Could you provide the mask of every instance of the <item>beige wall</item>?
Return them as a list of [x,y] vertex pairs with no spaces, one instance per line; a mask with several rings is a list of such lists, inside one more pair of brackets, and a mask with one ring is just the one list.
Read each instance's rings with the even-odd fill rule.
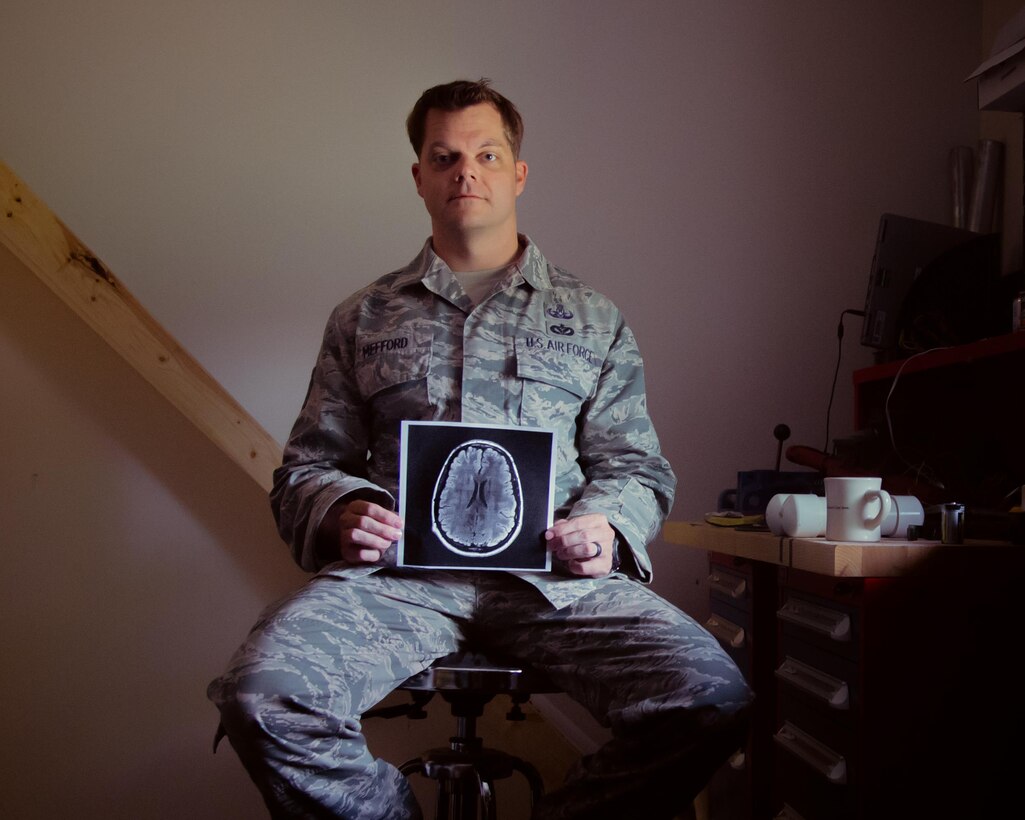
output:
[[[327,311],[349,291],[412,257],[429,228],[412,186],[400,123],[423,87],[459,76],[491,76],[524,110],[531,177],[521,204],[522,226],[552,259],[584,276],[619,301],[646,354],[651,409],[681,483],[674,518],[700,517],[740,470],[773,466],[776,423],[790,424],[794,443],[822,446],[841,310],[861,307],[878,217],[884,210],[941,222],[948,216],[947,154],[980,135],[974,87],[961,81],[982,57],[982,3],[938,0],[922,16],[919,4],[886,2],[572,2],[345,2],[47,0],[4,5],[0,44],[0,156],[112,269],[148,308],[280,441],[298,409]],[[207,754],[215,717],[202,692],[265,602],[300,582],[274,532],[265,498],[46,292],[0,257],[0,368],[2,572],[0,814],[13,817],[252,818],[258,803],[230,751]],[[656,543],[657,589],[700,616],[705,611],[702,555]],[[851,433],[850,370],[870,360],[849,319],[830,433]],[[420,737],[400,736],[387,746],[395,756],[420,748]]]

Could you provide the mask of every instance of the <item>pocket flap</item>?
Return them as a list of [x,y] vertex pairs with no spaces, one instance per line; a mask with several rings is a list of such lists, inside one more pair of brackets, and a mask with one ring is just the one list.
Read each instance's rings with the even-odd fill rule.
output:
[[526,339],[518,338],[516,342],[516,371],[518,377],[561,388],[581,399],[587,399],[595,393],[601,363],[592,350],[580,344],[553,340],[547,343],[528,345]]
[[428,373],[431,359],[432,335],[428,328],[419,323],[401,326],[384,332],[368,333],[358,333],[356,339],[356,379],[362,395],[367,399],[390,387],[426,377]]

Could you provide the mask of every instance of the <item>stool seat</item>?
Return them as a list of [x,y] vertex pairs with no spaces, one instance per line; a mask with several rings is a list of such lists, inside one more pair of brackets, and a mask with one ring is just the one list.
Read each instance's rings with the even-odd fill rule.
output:
[[476,651],[465,650],[455,652],[437,660],[430,667],[406,680],[399,688],[405,690],[444,692],[478,693],[483,695],[552,693],[560,691],[545,675],[533,667],[513,661],[507,661]]
[[534,694],[561,691],[542,672],[528,665],[465,648],[439,659],[428,668],[406,680],[399,688],[410,692],[414,702],[405,710],[383,709],[368,713],[363,717],[406,715],[413,718],[426,716],[422,707],[437,693],[450,705],[453,716],[457,718],[457,733],[449,739],[449,746],[431,749],[401,765],[398,770],[405,776],[420,774],[438,783],[435,820],[497,820],[494,781],[519,773],[526,779],[530,789],[532,806],[543,794],[543,781],[537,769],[527,761],[502,751],[485,747],[476,730],[476,721],[483,713],[485,705],[498,695],[509,696],[513,704],[506,718],[512,720],[524,720],[520,707]]

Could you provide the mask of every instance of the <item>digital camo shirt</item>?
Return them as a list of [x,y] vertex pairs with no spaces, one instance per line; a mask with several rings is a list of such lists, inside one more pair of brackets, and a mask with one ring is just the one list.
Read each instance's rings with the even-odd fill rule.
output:
[[[316,532],[329,506],[353,492],[397,510],[401,420],[507,424],[555,429],[556,453],[555,519],[602,512],[618,532],[620,553],[646,583],[652,576],[646,545],[656,536],[671,507],[676,481],[647,413],[642,360],[633,335],[613,302],[564,270],[550,264],[528,238],[520,236],[525,249],[491,293],[476,308],[446,264],[433,253],[429,239],[412,263],[360,290],[335,308],[328,322],[305,402],[285,446],[282,466],[275,471],[271,502],[281,535],[303,569],[346,575],[367,573],[394,562],[395,544],[377,565],[350,565],[341,560],[322,568],[315,549]],[[519,572],[558,607],[574,601],[602,581],[563,574]]]

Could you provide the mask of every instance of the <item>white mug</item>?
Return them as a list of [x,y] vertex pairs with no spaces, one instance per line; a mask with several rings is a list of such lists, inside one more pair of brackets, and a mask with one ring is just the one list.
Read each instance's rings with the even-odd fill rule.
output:
[[891,495],[893,505],[890,512],[884,519],[881,525],[881,535],[885,537],[892,537],[902,539],[907,538],[908,527],[912,525],[923,526],[925,518],[924,508],[920,500],[914,496],[905,496]]
[[826,501],[823,497],[811,494],[790,494],[782,504],[781,513],[782,532],[791,537],[810,538],[822,536],[826,528]]
[[881,477],[828,477],[824,479],[826,504],[826,538],[833,541],[871,542],[880,540],[882,524],[893,507],[892,496],[881,488]]

